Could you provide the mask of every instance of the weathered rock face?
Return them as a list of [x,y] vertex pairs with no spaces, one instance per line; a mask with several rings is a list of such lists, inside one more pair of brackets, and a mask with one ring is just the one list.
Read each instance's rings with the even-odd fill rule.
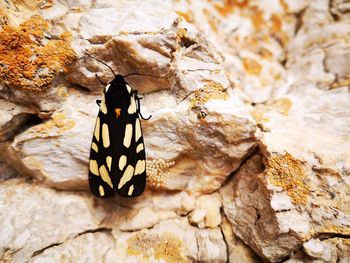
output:
[[[88,0],[80,1],[5,1],[0,4],[0,262],[188,262],[349,262],[350,210],[350,143],[349,42],[349,15],[346,1],[317,0],[313,1],[195,1]],[[147,189],[141,196],[133,199],[118,197],[98,201],[88,190],[88,160],[93,130],[98,108],[95,101],[100,98],[103,86],[96,77],[107,83],[113,78],[112,70],[90,56],[105,62],[119,74],[140,73],[126,78],[127,82],[142,94],[141,110],[144,116],[153,115],[149,121],[141,121],[147,156]]]

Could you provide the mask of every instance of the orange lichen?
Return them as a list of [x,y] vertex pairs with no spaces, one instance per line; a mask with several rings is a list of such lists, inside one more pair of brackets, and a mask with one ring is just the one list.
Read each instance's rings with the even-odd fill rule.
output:
[[214,3],[214,8],[223,16],[225,17],[232,13],[235,8],[236,7],[240,8],[244,8],[248,5],[249,1],[250,0],[225,0],[223,4]]
[[0,77],[7,85],[11,87],[28,91],[34,91],[38,92],[43,91],[50,85],[57,74],[66,70],[66,66],[72,62],[76,55],[70,46],[72,38],[69,32],[64,33],[57,38],[48,40],[45,36],[49,28],[49,24],[39,15],[34,15],[28,20],[24,22],[17,28],[9,25],[5,25],[0,33]]
[[184,18],[187,22],[192,23],[194,21],[193,18],[193,14],[189,9],[187,12],[177,11],[176,12],[179,16]]
[[255,30],[260,30],[262,26],[265,23],[262,10],[261,10],[257,7],[255,6],[251,8],[251,14],[250,16],[251,22]]
[[251,58],[242,58],[243,65],[245,70],[247,74],[254,75],[260,75],[260,74],[262,70],[262,65],[255,60]]
[[191,107],[193,108],[198,107],[213,99],[217,99],[226,100],[228,97],[227,91],[221,84],[213,82],[210,82],[210,83],[206,85],[202,88],[194,92],[194,96],[192,100],[191,101]]
[[282,22],[279,16],[280,15],[274,14],[273,13],[271,17],[271,21],[272,25],[271,28],[273,32],[281,32],[282,28]]
[[51,119],[50,119],[44,123],[36,126],[31,130],[32,133],[46,136],[52,132],[56,134],[61,134],[68,130],[72,129],[75,125],[74,121],[70,119],[67,119],[65,114],[61,113],[56,113],[58,114],[53,115]]
[[129,237],[127,252],[130,256],[134,255],[135,256],[140,255],[146,260],[153,256],[157,260],[163,260],[169,263],[183,263],[188,262],[187,258],[182,254],[184,247],[183,242],[176,236],[170,233],[156,234],[148,234],[141,232],[130,238]]
[[282,6],[283,10],[285,13],[289,13],[290,11],[289,12],[289,7],[286,1],[285,0],[281,0],[279,1],[281,6]]
[[291,198],[294,204],[306,205],[310,189],[307,179],[307,176],[304,170],[301,162],[288,153],[281,155],[276,155],[268,159],[267,162],[265,174],[267,177],[268,183],[277,186],[282,187],[287,193]]
[[265,114],[269,112],[277,112],[286,116],[289,114],[289,111],[292,106],[292,101],[291,101],[287,98],[282,98],[277,100],[270,103],[266,104],[257,105],[253,111],[252,110],[251,114],[256,121],[257,123],[261,123],[269,121],[269,118],[265,117]]

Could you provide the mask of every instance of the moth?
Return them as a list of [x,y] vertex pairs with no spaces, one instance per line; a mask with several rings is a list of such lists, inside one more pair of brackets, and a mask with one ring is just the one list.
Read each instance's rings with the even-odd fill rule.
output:
[[[112,196],[117,192],[120,196],[131,197],[139,196],[144,191],[146,182],[146,160],[145,149],[141,126],[140,122],[140,118],[147,120],[152,117],[144,118],[140,111],[140,99],[137,90],[132,89],[125,80],[126,76],[134,75],[135,73],[124,76],[117,74],[105,63],[87,54],[88,55],[110,68],[114,74],[114,79],[105,86],[101,100],[96,101],[99,107],[99,110],[94,129],[89,161],[89,184],[92,192],[96,197],[107,198]],[[102,82],[96,74],[97,78]]]

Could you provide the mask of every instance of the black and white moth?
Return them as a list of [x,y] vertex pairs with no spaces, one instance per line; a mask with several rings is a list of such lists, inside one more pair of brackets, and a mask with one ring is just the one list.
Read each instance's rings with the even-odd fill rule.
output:
[[[92,193],[97,197],[106,198],[113,196],[117,192],[120,196],[131,197],[139,196],[144,191],[146,182],[146,161],[145,150],[140,121],[139,117],[143,118],[140,112],[140,99],[137,94],[137,90],[132,89],[125,80],[126,76],[115,74],[114,78],[104,89],[102,99],[96,101],[99,106],[99,112],[96,120],[90,152],[89,165],[89,182]],[[101,61],[104,65],[109,66]]]

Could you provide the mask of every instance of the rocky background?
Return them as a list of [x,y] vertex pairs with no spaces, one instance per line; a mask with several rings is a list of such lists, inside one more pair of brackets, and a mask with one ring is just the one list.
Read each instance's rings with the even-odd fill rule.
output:
[[[201,0],[113,0],[0,0],[0,262],[289,262],[350,262],[350,3],[346,0]],[[100,98],[103,87],[95,78],[96,72],[106,83],[113,78],[112,73],[100,63],[84,55],[84,50],[109,64],[115,71],[123,74],[138,72],[160,77],[131,76],[127,81],[143,95],[142,111],[145,116],[152,114],[150,121],[142,121],[147,158],[148,184],[145,194],[133,199],[117,197],[106,200],[95,199],[88,189],[88,159],[93,128],[98,110],[95,100]]]

